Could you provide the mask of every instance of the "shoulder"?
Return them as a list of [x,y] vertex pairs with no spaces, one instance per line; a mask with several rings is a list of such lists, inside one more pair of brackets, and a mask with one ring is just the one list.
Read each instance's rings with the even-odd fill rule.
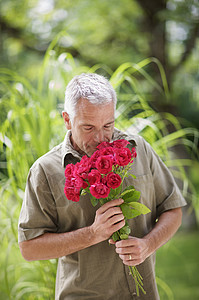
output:
[[145,153],[152,150],[152,147],[150,145],[142,136],[138,135],[133,135],[126,132],[121,131],[116,128],[115,127],[113,138],[114,140],[119,139],[124,139],[128,140],[131,144],[137,148],[137,151],[139,148],[139,152],[145,152]]
[[131,134],[129,132],[125,132],[120,130],[116,128],[114,128],[113,139],[114,140],[121,139],[125,139],[129,141],[133,141],[133,140],[138,143],[140,144],[141,143],[146,142],[143,137],[139,135]]
[[142,136],[128,133],[129,132],[124,132],[116,128],[114,129],[113,140],[122,139],[124,139],[130,142],[132,147],[136,147],[137,152],[141,153],[143,157],[144,156],[147,155],[152,155],[154,152],[153,148],[151,146]]
[[135,141],[137,150],[143,154],[148,155],[150,154],[151,155],[154,151],[152,147],[142,136],[136,135],[132,135],[131,138]]

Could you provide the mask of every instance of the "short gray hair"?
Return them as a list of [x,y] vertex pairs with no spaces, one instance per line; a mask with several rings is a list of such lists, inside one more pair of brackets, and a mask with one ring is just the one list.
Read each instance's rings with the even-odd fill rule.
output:
[[65,94],[65,98],[64,111],[67,112],[72,122],[76,112],[76,106],[80,98],[87,99],[91,103],[97,105],[103,104],[107,104],[113,102],[115,108],[116,108],[117,98],[115,91],[107,79],[103,76],[93,73],[83,73],[74,77],[68,84],[66,88]]

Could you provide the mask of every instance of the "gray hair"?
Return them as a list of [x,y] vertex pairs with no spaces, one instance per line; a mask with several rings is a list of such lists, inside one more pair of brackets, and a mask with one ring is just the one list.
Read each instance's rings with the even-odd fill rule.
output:
[[65,98],[64,111],[67,112],[72,122],[76,113],[76,106],[80,98],[87,99],[91,103],[97,105],[110,103],[112,101],[114,105],[114,108],[116,108],[117,98],[115,91],[107,79],[103,76],[97,74],[91,73],[85,74],[87,73],[83,73],[74,77],[68,84],[66,88],[65,94]]

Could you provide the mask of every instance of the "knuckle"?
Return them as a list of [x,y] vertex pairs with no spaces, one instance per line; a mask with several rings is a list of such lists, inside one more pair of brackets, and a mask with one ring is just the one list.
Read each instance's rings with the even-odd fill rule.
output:
[[116,250],[115,250],[117,254],[118,254],[122,253],[120,252],[120,248],[116,248]]
[[142,251],[141,247],[138,247],[137,249],[137,253],[140,257],[142,255]]
[[97,210],[96,212],[96,216],[99,216],[100,214],[100,210]]
[[122,259],[124,259],[123,255],[119,254],[120,259],[124,260]]

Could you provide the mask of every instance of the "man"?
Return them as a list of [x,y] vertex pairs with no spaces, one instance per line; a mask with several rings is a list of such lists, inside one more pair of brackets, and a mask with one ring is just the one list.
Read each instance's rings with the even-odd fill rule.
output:
[[[109,82],[102,76],[95,74],[82,74],[72,79],[67,87],[65,97],[65,109],[63,113],[63,117],[68,130],[64,142],[54,148],[34,163],[29,172],[24,200],[19,220],[19,243],[21,252],[26,261],[59,258],[56,285],[56,299],[119,299],[136,299],[136,294],[134,280],[129,274],[128,266],[137,266],[142,276],[146,295],[141,293],[139,299],[155,300],[159,298],[155,281],[155,251],[169,240],[180,226],[182,213],[180,208],[186,204],[179,191],[170,172],[145,140],[138,136],[129,136],[114,128],[114,115],[116,104],[116,94]],[[64,171],[67,164],[78,162],[84,154],[91,156],[100,142],[126,138],[132,147],[136,145],[137,153],[132,172],[136,175],[136,179],[126,177],[124,187],[133,184],[141,193],[140,201],[150,208],[151,213],[137,217],[129,221],[132,231],[128,240],[115,242],[109,239],[112,234],[124,226],[125,222],[121,209],[122,199],[116,199],[107,203],[101,207],[93,208],[87,196],[82,196],[78,203],[68,201],[64,194],[64,188],[65,180]]]

